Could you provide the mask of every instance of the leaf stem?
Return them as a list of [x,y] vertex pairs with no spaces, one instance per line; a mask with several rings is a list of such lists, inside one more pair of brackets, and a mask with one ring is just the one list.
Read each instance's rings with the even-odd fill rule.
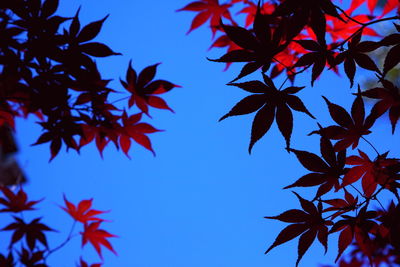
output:
[[126,97],[121,98],[114,101],[109,104],[115,104],[116,103],[127,99],[131,97],[130,96],[126,96]]
[[47,259],[48,256],[58,250],[65,246],[75,235],[73,235],[73,232],[77,221],[75,220],[65,241],[63,242],[58,246],[48,251],[47,255],[43,258],[46,259]]
[[296,74],[294,71],[293,72],[291,68],[287,66],[279,60],[274,57],[272,59],[276,62],[280,64],[285,67],[288,71],[292,72],[293,75],[297,75]]
[[376,196],[372,199],[375,200],[379,203],[380,207],[381,205],[382,210],[386,212],[386,210],[382,204],[379,200],[380,199],[376,198]]
[[285,83],[289,80],[289,76],[288,75],[282,84],[281,84],[278,90],[279,92],[281,90]]
[[361,136],[362,139],[370,145],[377,154],[379,157],[380,155],[380,154],[373,144],[366,139],[365,137]]
[[375,20],[364,24],[356,31],[343,41],[335,46],[333,46],[331,50],[333,50],[339,47],[344,47],[342,46],[346,43],[366,27],[367,27],[376,23],[392,20],[400,19],[400,17],[398,16],[394,16],[392,17],[384,18]]

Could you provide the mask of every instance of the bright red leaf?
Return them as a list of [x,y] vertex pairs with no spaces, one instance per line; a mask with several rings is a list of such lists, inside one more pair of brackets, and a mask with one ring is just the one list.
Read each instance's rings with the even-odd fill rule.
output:
[[77,206],[68,201],[64,194],[64,200],[66,207],[60,207],[69,214],[73,219],[82,223],[87,223],[90,221],[102,221],[104,220],[97,217],[94,217],[100,214],[106,213],[108,211],[102,211],[91,209],[93,199],[85,200],[80,201]]
[[220,4],[218,0],[200,0],[202,1],[197,1],[190,3],[184,7],[176,11],[190,11],[199,12],[193,20],[189,30],[187,33],[188,34],[195,29],[196,29],[210,20],[210,27],[214,37],[216,32],[220,27],[220,20],[223,18],[229,19],[232,23],[233,21],[229,9],[231,6],[231,4]]
[[160,64],[155,64],[145,68],[137,75],[136,71],[132,67],[130,61],[126,75],[126,81],[120,80],[121,83],[126,90],[131,93],[130,98],[128,102],[129,107],[135,105],[143,112],[147,115],[149,115],[149,106],[160,109],[165,109],[173,111],[161,97],[155,96],[169,91],[175,87],[181,87],[164,80],[153,80],[156,74],[157,66]]
[[100,257],[102,258],[101,246],[105,247],[111,251],[116,255],[117,255],[111,244],[107,239],[107,238],[116,237],[118,237],[112,234],[111,234],[104,230],[100,229],[98,229],[101,223],[101,221],[98,221],[90,223],[85,223],[84,226],[84,230],[85,231],[81,232],[82,236],[82,247],[88,242],[92,244],[95,249]]

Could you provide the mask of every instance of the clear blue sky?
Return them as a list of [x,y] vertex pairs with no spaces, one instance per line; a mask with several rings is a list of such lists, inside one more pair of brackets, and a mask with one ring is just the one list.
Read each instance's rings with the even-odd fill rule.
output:
[[[211,32],[204,27],[185,36],[194,14],[187,12],[174,12],[191,1],[183,0],[166,1],[106,0],[61,0],[60,14],[72,17],[81,4],[81,21],[85,24],[110,14],[97,40],[106,42],[115,51],[124,55],[97,60],[105,78],[115,79],[111,86],[122,92],[118,79],[124,77],[128,62],[132,59],[133,67],[138,70],[161,61],[156,77],[166,79],[182,86],[173,90],[164,97],[175,112],[151,110],[154,119],[147,121],[156,127],[167,131],[150,135],[157,157],[138,145],[133,145],[130,153],[132,160],[128,159],[110,144],[105,150],[103,161],[93,145],[85,147],[78,156],[73,150],[68,153],[64,151],[49,164],[49,146],[45,145],[31,147],[41,130],[32,120],[17,122],[17,136],[21,151],[18,158],[30,181],[25,188],[32,199],[45,198],[37,215],[43,215],[43,221],[61,233],[48,234],[53,247],[63,241],[73,221],[56,204],[63,204],[62,197],[64,193],[74,204],[83,199],[94,198],[94,209],[111,210],[105,217],[113,222],[103,224],[104,229],[121,237],[110,240],[119,256],[104,250],[105,267],[237,267],[294,266],[297,255],[297,239],[276,248],[267,255],[263,252],[270,246],[279,232],[287,224],[264,219],[263,216],[276,215],[290,208],[299,208],[296,198],[289,190],[281,189],[308,172],[284,149],[285,143],[275,124],[262,140],[256,144],[251,156],[247,152],[253,115],[230,118],[218,124],[218,119],[246,94],[237,88],[224,85],[239,73],[240,64],[223,73],[224,65],[207,61],[205,57],[216,58],[223,54],[224,50],[206,51],[211,43]],[[352,101],[348,81],[325,72],[311,89],[309,72],[295,84],[308,86],[300,94],[309,110],[325,125],[332,123],[321,95],[349,109]],[[295,113],[295,118],[292,145],[295,149],[310,150],[319,155],[318,137],[306,137],[308,133],[316,128],[316,122],[303,114]],[[375,132],[369,139],[383,151],[390,150],[399,154],[399,128],[394,138],[390,134],[390,127],[387,121],[380,120],[375,127]],[[337,251],[336,239],[332,237],[326,258],[320,244],[315,243],[301,261],[300,266],[313,266],[334,261]],[[50,266],[72,267],[81,254],[79,236],[49,259]],[[97,262],[99,258],[90,245],[82,251],[89,263]],[[305,196],[311,197],[315,190],[296,190]],[[371,148],[361,141],[361,149],[373,155]],[[279,85],[284,77],[279,77],[276,81]]]

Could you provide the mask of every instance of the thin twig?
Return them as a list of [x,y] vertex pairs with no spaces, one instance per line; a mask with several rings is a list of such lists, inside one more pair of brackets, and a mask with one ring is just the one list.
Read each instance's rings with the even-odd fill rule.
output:
[[354,22],[363,26],[364,25],[366,24],[361,22],[360,22],[356,20],[347,14],[343,9],[336,5],[334,5],[335,7],[336,8],[341,11],[344,16],[350,20]]
[[48,251],[47,255],[43,258],[45,259],[51,254],[65,246],[75,235],[73,235],[73,231],[75,227],[77,221],[75,220],[66,239],[64,242],[63,242],[58,246],[53,249],[49,250]]
[[283,66],[289,71],[293,73],[295,76],[296,74],[294,71],[293,72],[291,68],[287,66],[283,63],[274,57],[272,59]]
[[289,76],[287,76],[283,83],[281,85],[278,90],[280,91],[284,85],[289,79]]
[[381,206],[382,210],[386,212],[386,210],[382,204],[379,200],[379,199],[375,197],[373,200],[376,200],[379,204]]
[[362,136],[361,137],[362,139],[370,145],[377,154],[379,157],[380,155],[380,153],[378,151],[371,142],[370,142],[365,138]]
[[116,103],[127,99],[131,97],[129,96],[125,97],[124,97],[116,100],[110,103],[111,104],[115,104]]
[[346,43],[366,27],[367,27],[373,24],[385,21],[400,19],[400,17],[398,16],[395,16],[391,17],[380,19],[363,24],[360,28],[347,38],[343,41],[335,46],[334,46],[330,49],[333,50],[339,47],[344,47],[342,46]]

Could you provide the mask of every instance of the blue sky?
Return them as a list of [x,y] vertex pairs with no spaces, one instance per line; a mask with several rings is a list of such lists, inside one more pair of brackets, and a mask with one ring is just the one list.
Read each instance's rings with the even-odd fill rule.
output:
[[[61,233],[48,234],[53,247],[64,240],[73,222],[57,205],[63,204],[63,193],[75,204],[83,199],[94,198],[94,209],[112,210],[103,217],[112,221],[103,225],[104,229],[120,237],[111,240],[118,256],[104,250],[105,266],[160,267],[191,267],[294,266],[297,255],[297,239],[273,249],[267,256],[263,254],[286,224],[262,218],[265,216],[276,215],[290,208],[299,208],[296,198],[289,190],[281,189],[307,173],[294,156],[286,152],[284,140],[274,123],[270,131],[254,146],[252,156],[247,153],[253,115],[240,116],[218,123],[218,119],[246,94],[237,88],[224,85],[236,76],[241,66],[232,66],[227,72],[223,72],[224,65],[207,61],[205,57],[216,58],[223,54],[224,50],[206,51],[211,43],[211,34],[205,27],[186,35],[194,13],[174,11],[188,4],[186,0],[163,1],[101,0],[65,0],[60,3],[59,14],[72,17],[81,5],[80,19],[85,24],[110,14],[97,40],[106,43],[115,51],[124,55],[97,60],[104,78],[114,79],[110,87],[123,91],[117,79],[123,78],[130,59],[136,71],[161,61],[156,77],[181,85],[163,96],[176,114],[163,110],[151,110],[153,119],[147,121],[157,128],[166,131],[150,135],[157,157],[138,145],[133,145],[130,152],[131,160],[111,145],[105,148],[103,161],[93,144],[83,148],[79,156],[73,151],[61,153],[49,164],[49,145],[32,146],[41,131],[32,118],[26,121],[17,121],[17,137],[21,151],[18,158],[30,181],[25,188],[32,199],[46,198],[37,206],[41,209],[35,214],[43,216],[43,221]],[[308,86],[300,94],[308,109],[325,125],[332,123],[321,95],[349,109],[353,100],[348,81],[330,73],[324,73],[312,89],[310,85],[310,73],[306,73],[295,84]],[[303,114],[295,113],[294,130],[292,138],[292,148],[311,151],[319,155],[318,137],[306,137],[316,126],[316,122]],[[87,246],[81,253],[79,236],[49,259],[49,265],[60,267],[74,266],[81,254],[90,262],[98,262],[99,258],[91,247]],[[398,132],[391,137],[388,121],[381,120],[374,126],[375,131],[368,139],[378,146],[382,152],[390,149],[394,155],[399,153]],[[315,243],[301,261],[300,266],[313,266],[334,261],[337,251],[336,239],[331,237],[328,254],[324,257],[322,245]],[[315,194],[313,189],[295,190],[307,198]],[[360,148],[373,156],[373,150],[362,142]],[[285,77],[279,77],[275,83],[280,84]],[[259,78],[258,73],[248,79]],[[361,72],[357,78],[364,79]]]

